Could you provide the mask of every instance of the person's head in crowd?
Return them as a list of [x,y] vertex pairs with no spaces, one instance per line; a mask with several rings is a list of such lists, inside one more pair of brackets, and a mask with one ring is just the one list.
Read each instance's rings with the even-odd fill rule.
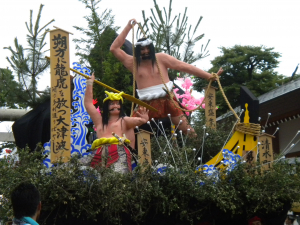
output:
[[289,216],[288,215],[285,221],[285,224],[287,225],[291,225],[295,222],[294,221],[293,217]]
[[252,218],[248,221],[248,225],[262,225],[261,220],[262,219],[256,216]]
[[11,200],[13,209],[14,217],[18,219],[22,219],[24,217],[29,217],[36,221],[38,218],[40,214],[41,208],[41,200],[40,193],[36,187],[33,184],[29,183],[22,183],[15,187],[11,194]]

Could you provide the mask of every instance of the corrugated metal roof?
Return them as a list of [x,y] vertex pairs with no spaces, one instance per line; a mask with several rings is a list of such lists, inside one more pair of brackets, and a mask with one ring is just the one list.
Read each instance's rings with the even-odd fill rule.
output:
[[[219,121],[228,117],[232,115],[233,115],[232,111],[228,111],[228,112],[216,118],[216,121]],[[241,111],[241,110],[240,106],[237,107],[233,109],[238,115]]]
[[287,93],[295,90],[300,88],[300,78],[293,80],[273,90],[262,95],[258,97],[259,101],[260,104],[266,102],[270,100],[278,97]]
[[[287,93],[291,92],[295,90],[300,89],[300,78],[293,80],[277,88],[258,97],[259,103],[260,104],[266,102],[283,95]],[[217,120],[215,121],[219,121],[229,116],[233,115],[234,114],[230,111],[215,119]],[[238,107],[234,108],[234,111],[238,113],[241,109],[239,105]]]

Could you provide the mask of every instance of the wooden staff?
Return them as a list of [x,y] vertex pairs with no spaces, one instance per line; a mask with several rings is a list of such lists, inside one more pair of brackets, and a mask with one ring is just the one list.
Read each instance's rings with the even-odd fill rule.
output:
[[[123,97],[128,100],[137,104],[141,106],[143,106],[150,110],[157,112],[158,110],[149,105],[142,101],[130,95],[123,93],[122,96]],[[102,86],[111,91],[116,93],[120,93],[121,92],[99,81],[95,80],[94,81],[94,82]],[[71,68],[70,69],[70,70],[86,78],[86,79],[90,79],[90,77],[89,76],[79,72],[80,71],[75,70]]]
[[[150,110],[157,112],[158,112],[158,110],[142,101],[130,95],[123,93],[122,96],[123,97],[128,100],[137,104],[141,106],[143,106]],[[94,81],[94,82],[101,86],[102,86],[111,91],[116,93],[120,93],[121,92],[99,81],[95,80]],[[89,76],[71,68],[70,69],[70,70],[86,78],[86,79],[90,79],[90,77]],[[45,58],[49,60],[50,62],[50,58],[46,56]]]

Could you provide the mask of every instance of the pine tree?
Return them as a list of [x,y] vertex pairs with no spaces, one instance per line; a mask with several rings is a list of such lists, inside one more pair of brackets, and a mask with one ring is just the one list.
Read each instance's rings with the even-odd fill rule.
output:
[[[45,28],[55,20],[53,19],[45,25],[40,28],[40,19],[43,6],[41,3],[35,24],[34,28],[33,24],[32,15],[34,11],[30,10],[30,18],[29,25],[26,21],[26,26],[29,33],[27,36],[27,41],[28,47],[24,48],[21,44],[18,43],[18,39],[16,37],[14,41],[15,47],[15,51],[11,46],[4,48],[10,50],[11,54],[11,57],[6,57],[17,77],[18,82],[22,84],[20,87],[23,92],[22,100],[23,104],[18,107],[34,107],[44,99],[40,97],[40,93],[37,89],[37,80],[49,66],[50,63],[45,59],[44,55],[47,50],[43,50],[46,44],[45,39],[48,29]],[[49,91],[44,91],[43,94],[49,95]]]
[[91,56],[92,50],[100,55],[97,61],[100,60],[98,69],[102,72],[102,63],[104,59],[103,55],[103,51],[105,47],[101,45],[102,39],[102,34],[107,27],[113,27],[114,17],[111,10],[105,10],[100,14],[96,11],[100,8],[97,6],[102,0],[78,0],[83,3],[84,3],[86,8],[90,10],[90,15],[83,17],[88,23],[87,28],[75,26],[73,27],[80,32],[85,36],[79,39],[76,38],[72,40],[76,43],[76,48],[77,52],[76,55],[80,57],[80,63],[85,65],[91,68],[91,57],[94,58]]
[[[114,17],[111,10],[104,10],[100,15],[97,11],[99,10],[98,4],[102,1],[88,0],[80,0],[90,11],[90,15],[84,17],[88,23],[87,29],[85,28],[74,26],[74,28],[80,31],[84,34],[84,37],[80,39],[72,39],[76,44],[77,51],[76,55],[80,56],[81,64],[83,64],[95,72],[95,77],[99,79],[104,83],[120,91],[123,91],[128,94],[132,94],[132,74],[123,66],[121,62],[116,59],[109,50],[110,46],[116,37],[117,36],[116,32],[119,28],[114,26]],[[98,98],[98,103],[101,108],[103,100],[105,97],[104,88],[100,86],[94,85],[94,98]],[[128,116],[130,112],[130,102],[125,101],[125,110]]]

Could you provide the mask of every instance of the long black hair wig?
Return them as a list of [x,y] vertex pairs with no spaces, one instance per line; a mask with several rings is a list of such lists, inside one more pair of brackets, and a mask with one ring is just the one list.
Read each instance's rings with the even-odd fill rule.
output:
[[[103,107],[102,120],[103,128],[104,130],[104,126],[108,125],[109,115],[109,104],[111,101],[112,100],[108,100],[104,102]],[[119,118],[121,118],[125,117],[125,113],[123,109],[123,107],[122,100],[119,100],[120,106],[120,111]]]
[[[141,62],[141,45],[136,45],[135,50],[135,54],[137,66],[139,66]],[[152,66],[154,66],[156,60],[155,57],[155,49],[153,43],[149,44],[151,45],[148,45],[150,52],[150,58],[152,62]],[[148,38],[142,38],[137,41],[138,42],[143,41],[147,39]]]

